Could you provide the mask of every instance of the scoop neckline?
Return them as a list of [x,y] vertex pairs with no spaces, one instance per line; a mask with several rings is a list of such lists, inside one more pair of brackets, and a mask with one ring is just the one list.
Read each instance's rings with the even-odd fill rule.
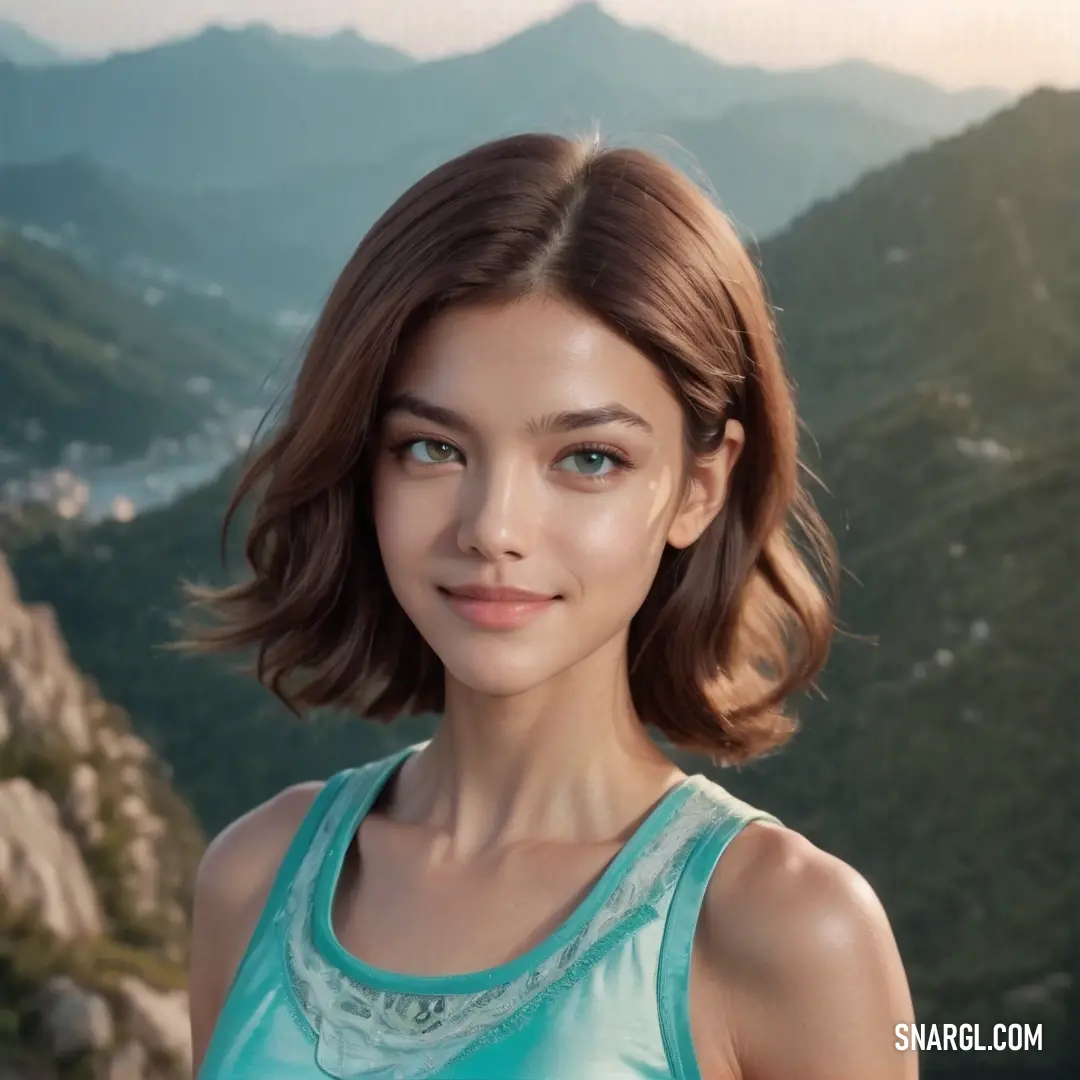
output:
[[409,747],[390,758],[383,769],[368,785],[357,805],[344,814],[329,843],[325,859],[318,870],[312,902],[312,935],[314,947],[326,961],[347,977],[369,988],[399,993],[442,994],[478,992],[508,983],[538,966],[569,943],[605,904],[642,849],[665,827],[691,792],[694,776],[685,776],[661,796],[595,881],[585,896],[551,934],[528,950],[500,964],[475,971],[442,975],[416,975],[374,966],[348,951],[338,939],[332,920],[333,902],[339,887],[348,848],[376,800],[407,759],[428,744],[422,743]]

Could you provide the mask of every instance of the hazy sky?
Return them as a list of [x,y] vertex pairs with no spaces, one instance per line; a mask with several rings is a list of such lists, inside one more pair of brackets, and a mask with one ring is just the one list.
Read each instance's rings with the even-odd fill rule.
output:
[[[855,55],[923,75],[949,86],[989,83],[1021,90],[1043,82],[1080,89],[1080,0],[603,0],[604,9],[626,23],[653,26],[724,61],[775,67],[813,65]],[[393,43],[423,58],[477,49],[569,6],[567,0],[143,0],[0,0],[0,17],[15,20],[34,33],[79,53],[101,53],[111,49],[137,47],[195,30],[211,22],[237,24],[259,20],[292,30],[326,32],[348,25],[373,39]]]

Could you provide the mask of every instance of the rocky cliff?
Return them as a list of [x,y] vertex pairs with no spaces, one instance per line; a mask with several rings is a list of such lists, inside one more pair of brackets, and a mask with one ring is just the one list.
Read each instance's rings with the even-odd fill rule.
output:
[[193,816],[171,789],[167,770],[144,740],[133,735],[124,713],[102,700],[95,686],[73,666],[51,608],[23,604],[7,564],[0,555],[0,1080],[176,1080],[190,1075],[187,998],[184,986],[186,927],[193,876],[203,841]]

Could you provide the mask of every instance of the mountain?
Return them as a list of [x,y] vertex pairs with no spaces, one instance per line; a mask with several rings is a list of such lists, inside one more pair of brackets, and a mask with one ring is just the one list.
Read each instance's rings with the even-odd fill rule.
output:
[[[309,779],[328,776],[346,760],[363,761],[392,751],[403,739],[424,737],[429,727],[423,720],[387,726],[359,723],[355,719],[325,716],[310,724],[292,722],[276,701],[229,669],[231,662],[182,657],[159,647],[175,636],[179,575],[195,580],[222,580],[217,557],[217,529],[236,470],[227,470],[217,482],[184,495],[167,510],[146,512],[125,525],[107,522],[88,531],[63,521],[42,536],[11,535],[5,545],[25,597],[55,606],[75,659],[95,675],[107,695],[112,686],[122,687],[124,708],[141,701],[150,711],[139,715],[139,733],[172,768],[177,789],[193,804],[208,834],[216,832],[238,813],[288,783],[299,771]],[[231,566],[242,559],[238,534],[232,538]],[[251,754],[251,746],[272,746],[274,754]]]
[[140,296],[122,292],[85,270],[69,256],[5,230],[0,230],[0,441],[15,466],[54,464],[65,445],[78,441],[111,447],[115,458],[138,456],[156,436],[185,436],[219,414],[219,405],[249,403],[258,398],[263,382],[279,357],[280,342],[275,334],[235,316],[220,302],[149,288]]
[[[1009,100],[1001,90],[979,89],[951,94],[925,81],[870,64],[842,64],[813,69],[772,72],[758,67],[724,65],[651,29],[627,26],[610,17],[597,3],[581,3],[480,53],[453,57],[417,66],[397,82],[411,95],[423,90],[442,118],[439,130],[452,130],[457,115],[483,116],[491,111],[490,91],[497,86],[504,101],[512,103],[514,114],[498,118],[504,129],[531,124],[590,125],[596,114],[621,137],[641,137],[643,127],[674,116],[706,119],[740,103],[798,97],[838,97],[853,101],[909,125],[941,135],[989,115]],[[436,97],[437,88],[450,97]],[[467,106],[473,114],[458,112]]]
[[744,102],[709,120],[676,121],[669,126],[670,135],[691,155],[692,164],[675,157],[676,163],[694,173],[694,165],[704,173],[723,208],[745,234],[759,237],[774,233],[813,204],[832,197],[855,183],[864,173],[894,161],[932,141],[933,130],[893,119],[844,97],[816,97],[808,96]]
[[872,112],[878,112],[910,126],[932,130],[939,136],[960,131],[999,110],[1013,97],[997,87],[975,87],[952,93],[925,79],[863,60],[846,60],[818,68],[809,68],[785,73],[785,96],[834,96],[856,101]]
[[1040,91],[982,126],[866,178],[843,198],[810,211],[761,251],[807,417],[821,441],[813,463],[831,492],[821,501],[840,539],[847,577],[842,613],[847,631],[876,638],[874,647],[841,637],[822,684],[828,702],[807,704],[805,730],[791,753],[744,770],[739,788],[861,868],[886,900],[924,1012],[1015,1017],[1029,1009],[1047,1024],[1048,1048],[1064,1056],[1067,1024],[1078,1003],[1076,949],[1080,942],[1080,873],[1072,852],[1079,813],[1076,705],[1080,689],[1070,630],[1080,618],[1080,594],[1068,584],[1080,549],[1080,277],[1080,95]]
[[0,1066],[5,1080],[52,1080],[89,1075],[159,1080],[191,1073],[184,960],[194,872],[204,839],[190,811],[171,789],[167,768],[131,730],[127,715],[101,698],[93,684],[71,664],[63,638],[50,609],[22,604],[5,560],[0,555],[0,686],[0,848],[6,856],[0,863]]
[[[881,894],[901,944],[922,1021],[1042,1022],[1044,1050],[1032,1055],[928,1055],[926,1077],[1072,1077],[1080,1012],[1080,874],[1075,856],[1075,822],[1080,819],[1075,705],[1080,693],[1070,630],[1080,622],[1080,595],[1070,584],[1080,552],[1080,276],[1080,94],[1040,91],[983,124],[867,176],[837,198],[813,207],[759,250],[809,427],[808,459],[830,489],[818,500],[837,534],[847,574],[841,615],[844,628],[817,696],[799,704],[804,728],[787,751],[741,769],[712,774],[741,797],[760,804],[861,870]],[[89,530],[67,525],[8,546],[25,595],[54,603],[76,659],[139,721],[139,731],[174,768],[175,781],[210,831],[280,786],[374,756],[422,735],[430,721],[383,726],[334,717],[298,725],[261,691],[214,661],[182,659],[155,646],[174,635],[178,577],[217,579],[216,534],[232,476],[164,510]]]
[[[641,135],[632,142],[654,150],[693,172],[703,171],[726,211],[745,232],[758,236],[773,233],[810,205],[852,185],[863,174],[931,141],[932,133],[871,112],[858,104],[841,98],[803,98],[749,101],[708,119],[670,121],[664,125],[665,136]],[[321,296],[368,227],[395,198],[427,171],[465,148],[463,142],[440,138],[408,145],[401,151],[370,162],[316,168],[285,182],[236,191],[206,193],[198,201],[203,213],[294,250],[302,248],[321,270],[308,278]]]
[[260,38],[279,50],[285,59],[315,69],[355,68],[370,71],[386,72],[399,71],[417,62],[410,56],[397,48],[367,40],[350,28],[344,28],[331,35],[319,36],[283,32],[264,23],[254,23],[240,31]]
[[114,55],[102,61],[48,69],[28,69],[0,65],[0,98],[15,105],[0,116],[0,162],[33,162],[73,154],[84,155],[146,183],[171,190],[190,190],[210,184],[238,184],[283,173],[300,161],[334,155],[343,133],[359,130],[354,114],[359,101],[374,109],[376,88],[387,76],[352,70],[322,72],[287,62],[273,44],[254,35],[212,27],[196,36],[140,51]]
[[83,157],[74,155],[38,163],[0,167],[0,219],[17,228],[47,233],[89,267],[130,287],[167,283],[184,285],[189,292],[217,294],[219,290],[240,306],[275,315],[312,295],[318,296],[328,272],[325,264],[312,257],[308,246],[282,247],[261,233],[248,232],[232,216],[196,205],[194,201],[157,191]]
[[305,251],[309,264],[315,268],[302,299],[309,304],[324,296],[364,233],[403,191],[434,167],[465,149],[457,139],[438,138],[412,143],[363,164],[348,163],[314,167],[286,180],[242,189],[206,191],[194,199],[200,214],[209,219],[224,221],[268,242],[288,249]]
[[183,191],[217,187],[242,188],[281,181],[306,170],[348,163],[376,166],[412,147],[434,142],[460,147],[522,127],[583,128],[599,119],[615,137],[636,137],[665,125],[671,117],[707,118],[743,101],[802,96],[843,96],[908,125],[940,134],[982,118],[1008,98],[996,90],[950,93],[915,80],[871,67],[774,73],[755,68],[726,67],[653,31],[628,28],[588,3],[478,53],[382,72],[344,68],[325,70],[286,61],[279,43],[266,34],[212,27],[194,37],[92,63],[52,69],[0,68],[0,99],[15,104],[0,115],[0,162],[37,161],[79,152],[160,188]]
[[[839,420],[927,379],[951,379],[959,392],[980,371],[988,377],[985,391],[1007,422],[1046,430],[1044,411],[1068,410],[1075,378],[1075,268],[1080,262],[1080,184],[1080,133],[1076,94],[1043,90],[961,136],[948,139],[867,176],[840,199],[807,212],[761,251],[767,280],[781,307],[805,410],[822,422]],[[1013,383],[1019,363],[1033,366],[1020,395]]]
[[[840,537],[846,577],[842,617],[849,633],[871,636],[873,644],[841,636],[821,684],[824,700],[803,708],[804,729],[789,752],[721,779],[750,801],[764,804],[819,844],[858,867],[883,898],[910,975],[920,1021],[962,1016],[966,1021],[1042,1023],[1044,1048],[1006,1064],[990,1055],[930,1055],[920,1075],[970,1078],[1073,1077],[1080,1049],[1080,873],[1074,851],[1080,807],[1076,704],[1080,681],[1071,651],[1080,598],[1071,583],[1080,548],[1080,442],[1074,426],[1080,410],[1080,350],[1072,346],[1074,377],[1067,401],[1043,434],[1011,419],[994,397],[1005,390],[992,367],[960,381],[948,374],[907,389],[822,438],[817,469],[831,489],[822,504]],[[1029,357],[1016,357],[1007,385],[1019,410],[1032,407],[1027,385],[1056,344],[1051,336]]]
[[64,63],[69,59],[63,52],[47,42],[30,34],[20,25],[10,20],[0,19],[0,60],[24,66],[43,66]]

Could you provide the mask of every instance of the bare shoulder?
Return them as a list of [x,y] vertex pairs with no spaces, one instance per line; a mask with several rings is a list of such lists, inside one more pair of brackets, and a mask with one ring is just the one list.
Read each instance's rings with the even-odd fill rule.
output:
[[196,899],[232,907],[242,903],[264,887],[267,892],[288,848],[300,825],[322,787],[322,782],[309,782],[291,786],[231,823],[209,845],[200,863],[196,881]]
[[797,1075],[806,1080],[875,1077],[884,1080],[912,1080],[918,1074],[915,1056],[895,1049],[895,1025],[911,1021],[912,1006],[905,972],[888,918],[872,887],[855,869],[787,827],[753,822],[731,843],[707,889],[695,946],[700,975],[695,984],[695,1031],[715,1028],[718,1016],[731,1018],[725,1056],[734,1056],[738,1073],[766,1080]]
[[[745,828],[722,858],[706,892],[701,929],[707,940],[722,952],[733,947],[748,950],[745,959],[752,959],[765,939],[770,947],[758,958],[763,961],[780,957],[776,945],[790,946],[794,951],[784,968],[805,957],[816,963],[863,947],[883,933],[892,936],[882,905],[868,882],[848,864],[818,848],[801,834],[781,826],[755,822]],[[737,924],[739,934],[730,933]]]
[[189,984],[193,1048],[196,1070],[201,1062],[228,989],[253,933],[284,857],[304,818],[324,784],[311,781],[289,787],[230,824],[209,845],[201,860],[196,879],[193,908]]

